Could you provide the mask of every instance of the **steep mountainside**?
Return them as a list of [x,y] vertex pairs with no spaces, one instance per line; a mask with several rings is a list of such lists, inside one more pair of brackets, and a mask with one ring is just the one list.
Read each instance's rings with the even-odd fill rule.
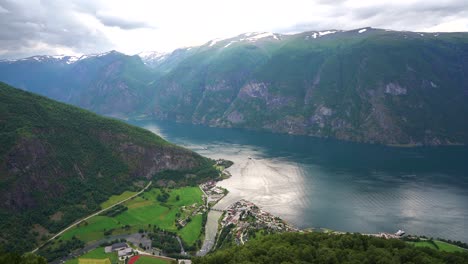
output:
[[158,118],[205,124],[212,126],[252,128],[284,133],[301,134],[363,142],[373,142],[387,144],[417,144],[436,145],[468,142],[468,123],[462,121],[468,118],[468,37],[466,33],[425,34],[421,33],[388,31],[368,28],[352,31],[309,32],[290,36],[272,34],[242,35],[236,38],[208,43],[182,61],[169,73],[154,84],[154,98],[146,111]]
[[62,56],[36,56],[19,60],[0,61],[0,80],[19,88],[43,95],[59,101],[72,104],[103,114],[120,116],[135,113],[145,101],[148,90],[147,85],[159,75],[144,65],[138,56],[128,56],[114,51],[95,55],[85,55],[80,57]]
[[[347,31],[306,32],[293,35],[266,33],[247,33],[228,39],[210,41],[202,46],[179,49],[169,54],[153,53],[141,53],[141,59],[114,53],[79,60],[71,64],[62,63],[30,62],[34,59],[0,62],[0,79],[27,89],[34,83],[38,83],[39,93],[107,115],[124,116],[144,115],[148,117],[224,127],[236,127],[315,136],[371,143],[421,145],[468,144],[468,116],[468,48],[468,33],[420,33],[364,28]],[[61,85],[69,78],[56,77],[62,66],[68,68],[70,75],[76,74],[70,85]],[[119,57],[112,63],[100,62],[109,57]],[[131,61],[133,66],[124,67]],[[29,66],[21,68],[27,61]]]
[[150,132],[112,119],[104,118],[90,112],[10,87],[0,82],[0,244],[7,244],[9,250],[29,250],[43,235],[55,232],[79,218],[99,208],[99,204],[113,194],[119,194],[125,190],[142,188],[142,184],[159,172],[172,171],[190,171],[191,175],[211,167],[212,161],[204,158],[193,152],[169,143]]

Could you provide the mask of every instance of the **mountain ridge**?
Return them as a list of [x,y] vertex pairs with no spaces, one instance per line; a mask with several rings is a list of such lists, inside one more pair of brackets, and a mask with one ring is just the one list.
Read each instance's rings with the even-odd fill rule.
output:
[[[261,32],[244,34],[220,40],[212,40],[200,46],[178,49],[169,54],[144,58],[133,56],[120,55],[113,63],[104,63],[94,70],[93,62],[86,59],[76,65],[88,63],[86,67],[70,70],[73,76],[77,70],[80,77],[93,74],[94,78],[75,79],[68,94],[50,84],[57,82],[66,87],[58,77],[51,76],[49,84],[34,91],[47,96],[83,107],[102,114],[121,117],[153,118],[221,127],[235,127],[273,132],[334,138],[350,141],[391,145],[441,145],[464,144],[468,143],[468,126],[459,121],[468,118],[468,110],[463,98],[468,96],[467,79],[468,33],[438,33],[395,31],[367,27],[351,30],[310,31],[290,35]],[[13,66],[0,63],[0,80],[10,79],[11,83],[25,89],[29,83],[38,79],[27,80],[23,77],[11,78],[6,72]],[[33,72],[40,67],[30,67]]]

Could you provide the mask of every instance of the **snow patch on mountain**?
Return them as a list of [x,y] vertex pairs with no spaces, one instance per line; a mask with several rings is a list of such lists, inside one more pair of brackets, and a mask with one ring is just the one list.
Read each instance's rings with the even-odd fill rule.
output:
[[314,32],[310,35],[308,35],[305,37],[305,41],[306,40],[313,38],[314,39],[322,37],[327,35],[332,34],[339,32],[340,31],[332,30],[328,30],[326,31]]
[[264,32],[262,33],[258,33],[251,37],[247,38],[247,40],[251,41],[255,41],[263,38],[272,37],[277,40],[279,40],[279,39],[276,35],[276,34],[269,32]]
[[211,43],[209,45],[210,47],[214,46],[217,42],[221,41],[223,39],[216,39],[212,40],[208,43]]
[[161,62],[165,60],[170,54],[170,53],[154,51],[144,51],[146,52],[141,52],[135,55],[138,55],[146,65],[151,64],[155,62]]
[[78,57],[78,56],[58,55],[37,55],[35,56],[18,59],[10,59],[0,60],[0,62],[6,62],[11,63],[18,62],[23,61],[21,62],[32,61],[43,62],[50,61],[50,62],[54,61],[58,61],[63,62],[67,64],[71,64],[81,59],[84,56]]
[[68,58],[66,62],[67,64],[71,64],[77,62],[80,58],[75,56],[72,56],[68,57]]
[[233,41],[232,41],[225,45],[224,48],[226,48],[230,46],[232,44],[236,42],[239,42],[235,40]]
[[338,31],[330,30],[328,31],[326,31],[318,32],[319,36],[324,36],[329,34],[333,34],[337,32]]
[[359,30],[358,33],[363,33],[367,31],[367,28],[366,28]]

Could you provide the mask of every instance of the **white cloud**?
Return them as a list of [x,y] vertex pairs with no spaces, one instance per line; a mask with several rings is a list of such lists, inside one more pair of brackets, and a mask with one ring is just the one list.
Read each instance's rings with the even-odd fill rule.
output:
[[[146,50],[170,51],[178,47],[199,45],[215,38],[225,38],[246,32],[259,31],[282,32],[335,29],[354,29],[368,26],[401,30],[424,31],[468,31],[468,7],[465,0],[408,0],[378,1],[349,0],[311,1],[302,0],[278,1],[253,1],[241,0],[231,1],[211,0],[185,1],[181,0],[167,1],[140,0],[128,1],[121,0],[97,1],[88,0],[84,1],[73,0],[67,1],[12,1],[0,0],[0,12],[3,18],[9,15],[11,19],[0,18],[0,52],[7,56],[32,55],[34,51],[34,42],[42,42],[51,47],[56,47],[56,53],[68,50],[78,53],[100,52],[111,48],[131,54]],[[28,53],[13,52],[10,43],[27,47]],[[20,31],[11,31],[19,28],[15,23],[30,24],[29,28],[22,26]],[[39,49],[34,54],[47,50]],[[10,36],[15,32],[16,36]]]

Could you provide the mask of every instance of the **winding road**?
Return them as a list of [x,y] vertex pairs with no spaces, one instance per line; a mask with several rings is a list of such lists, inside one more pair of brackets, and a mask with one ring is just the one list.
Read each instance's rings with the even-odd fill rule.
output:
[[30,253],[34,253],[46,244],[51,241],[58,237],[75,226],[83,222],[112,208],[129,200],[132,199],[137,196],[144,192],[145,190],[151,186],[152,182],[151,180],[142,190],[135,194],[129,197],[110,206],[92,214],[75,222],[58,233],[32,251]]

